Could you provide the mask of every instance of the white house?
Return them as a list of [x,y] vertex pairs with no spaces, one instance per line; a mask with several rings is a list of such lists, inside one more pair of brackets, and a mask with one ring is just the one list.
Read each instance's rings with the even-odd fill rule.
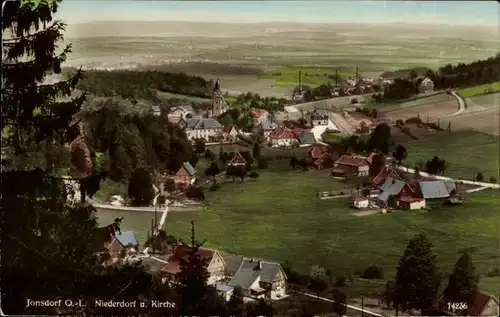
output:
[[300,143],[300,141],[296,134],[290,129],[283,126],[282,126],[275,129],[269,134],[268,139],[272,146],[292,146]]
[[[215,250],[204,248],[199,248],[198,251],[200,257],[208,262],[207,271],[209,273],[208,284],[213,285],[225,278],[225,267],[226,265],[221,255]],[[174,253],[168,261],[167,259],[167,263],[161,270],[161,275],[164,281],[175,282],[176,276],[181,270],[181,262],[188,261],[189,255],[190,257],[191,246],[187,245],[178,245],[175,249]]]
[[249,114],[253,119],[256,126],[262,123],[263,122],[268,120],[269,114],[267,110],[256,108],[252,108],[249,110]]
[[358,197],[354,199],[353,200],[353,206],[356,208],[360,209],[364,208],[368,208],[369,204],[369,202],[368,198],[364,197]]
[[320,109],[315,109],[311,114],[311,121],[313,125],[313,126],[324,125],[328,125],[329,118],[328,113],[326,110]]
[[424,198],[412,197],[408,197],[404,196],[400,198],[399,199],[399,205],[402,209],[417,210],[422,209],[426,207],[426,202]]
[[286,276],[280,264],[278,263],[245,258],[244,257],[240,265],[240,266],[228,285],[233,287],[240,286],[246,296],[260,298],[264,298],[266,294],[270,295],[271,299],[278,299],[286,295]]
[[222,134],[224,127],[220,123],[215,120],[211,118],[204,118],[200,119],[185,119],[186,125],[185,131],[188,139],[191,140],[198,138],[202,138],[208,141],[210,137],[214,137],[218,135]]
[[418,86],[420,94],[421,93],[426,93],[433,92],[434,90],[434,84],[432,80],[430,78],[426,77]]

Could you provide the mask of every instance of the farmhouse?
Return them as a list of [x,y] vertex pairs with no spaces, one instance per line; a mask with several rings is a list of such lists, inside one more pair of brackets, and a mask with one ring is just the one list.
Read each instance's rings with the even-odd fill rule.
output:
[[318,169],[330,168],[333,166],[334,162],[338,157],[336,153],[329,153],[326,147],[313,147],[308,153],[308,162],[313,168]]
[[369,204],[369,199],[366,197],[357,197],[353,199],[353,207],[360,209],[364,208],[368,208]]
[[[208,284],[212,285],[219,281],[225,277],[225,263],[218,251],[205,248],[198,248],[198,255],[209,264],[207,264],[207,270],[209,274]],[[191,246],[187,245],[179,245],[176,246],[173,254],[167,262],[168,262],[161,270],[161,275],[164,281],[168,281],[175,282],[176,276],[181,270],[181,266],[183,262],[188,261],[191,250]]]
[[[381,186],[380,190],[380,194],[377,199],[385,203],[389,203],[389,199],[392,195],[398,198],[398,199],[405,196],[411,196],[413,189],[406,183],[400,180],[391,178],[387,178],[383,185]],[[394,203],[399,206],[399,200]]]
[[270,133],[268,139],[272,146],[291,146],[299,143],[300,141],[296,135],[292,130],[283,126],[280,126],[274,130]]
[[250,108],[249,111],[249,115],[253,118],[255,126],[256,125],[258,125],[262,123],[263,122],[268,120],[269,113],[266,110],[262,109],[254,108]]
[[194,184],[196,178],[195,174],[195,170],[189,162],[185,162],[177,172],[172,178],[173,179],[175,184],[180,187],[182,188],[186,188],[190,185]]
[[161,114],[161,110],[160,106],[151,106],[150,108],[152,113],[153,113],[154,116],[160,116]]
[[233,156],[233,157],[231,160],[228,164],[228,166],[232,166],[239,167],[244,166],[248,163],[246,161],[239,151]]
[[276,299],[285,296],[286,290],[286,276],[280,264],[279,263],[243,258],[243,259],[238,269],[228,285],[234,287],[239,286],[243,289],[245,296],[258,297],[264,297],[269,292],[272,299]]
[[314,109],[312,113],[311,114],[311,121],[313,125],[313,126],[324,125],[328,125],[329,118],[328,113],[326,110],[320,109]]
[[[477,291],[472,297],[472,298],[468,304],[466,312],[462,315],[471,316],[497,316],[500,311],[500,305],[498,300],[494,296],[487,294],[483,292]],[[441,296],[438,301],[439,311],[452,317],[453,316],[458,314],[448,308],[448,303],[444,301],[444,296]]]
[[106,249],[112,256],[116,256],[124,252],[134,252],[138,251],[139,243],[137,240],[133,231],[123,231],[121,232],[116,232],[114,236],[111,236],[109,241],[105,245]]
[[404,180],[402,178],[397,172],[391,165],[385,165],[380,171],[371,181],[371,182],[375,187],[379,187],[380,186],[389,178],[400,180]]
[[368,176],[369,170],[369,164],[365,157],[357,155],[342,155],[334,164],[334,168],[332,172],[332,176],[345,176],[349,174],[359,176]]
[[420,93],[426,93],[433,92],[434,90],[434,84],[432,80],[429,78],[427,77],[419,84],[418,88]]
[[449,198],[452,191],[456,189],[454,181],[435,180],[430,181],[423,181],[419,182],[420,196],[425,199],[440,199]]
[[227,301],[229,301],[233,293],[234,289],[234,287],[228,285],[223,283],[216,283],[216,289],[217,293],[221,296]]
[[200,119],[185,119],[186,123],[185,131],[189,140],[197,139],[199,138],[203,139],[208,140],[212,137],[214,137],[221,134],[223,130],[223,126],[215,120],[210,118],[204,118]]
[[399,206],[401,209],[414,210],[421,209],[425,208],[426,204],[425,205],[425,200],[424,198],[405,196],[399,198]]

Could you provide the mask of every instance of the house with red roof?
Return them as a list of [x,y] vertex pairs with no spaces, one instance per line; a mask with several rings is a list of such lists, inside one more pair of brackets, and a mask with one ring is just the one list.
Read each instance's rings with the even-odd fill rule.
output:
[[300,141],[297,135],[290,129],[284,126],[280,126],[275,129],[269,134],[268,139],[272,146],[291,146],[300,143]]
[[239,151],[233,156],[233,157],[231,160],[228,164],[228,166],[232,166],[239,167],[245,166],[247,163],[247,162],[244,158]]
[[386,180],[386,179],[391,178],[400,180],[404,180],[403,179],[392,166],[393,165],[387,164],[380,171],[371,181],[372,184],[376,187],[378,187],[382,185]]
[[309,164],[314,168],[318,169],[331,168],[338,157],[335,153],[329,153],[326,147],[313,147],[308,153],[308,160]]
[[222,134],[225,141],[233,141],[237,138],[238,132],[235,126],[231,125],[228,125],[223,128]]
[[412,210],[417,210],[422,209],[426,207],[426,202],[424,198],[408,196],[403,196],[399,198],[399,206],[401,209]]
[[400,206],[401,199],[405,205],[409,204],[411,202],[415,203],[418,202],[415,209],[420,209],[425,207],[425,199],[423,202],[423,207],[421,206],[422,202],[421,200],[416,200],[410,199],[415,196],[414,191],[409,184],[403,181],[396,179],[391,178],[387,178],[386,180],[380,188],[380,193],[377,199],[382,202],[389,204],[391,196],[398,197],[393,203],[398,206]]
[[348,175],[363,176],[368,176],[369,172],[369,167],[370,165],[366,157],[358,155],[343,155],[334,163],[334,167],[332,171],[333,176],[343,177]]
[[267,110],[256,108],[250,108],[249,111],[249,115],[253,118],[255,125],[258,125],[262,123],[263,122],[268,120],[269,114]]
[[[182,244],[175,247],[174,252],[171,257],[167,260],[167,264],[161,268],[160,275],[163,279],[165,281],[175,282],[177,274],[181,272],[181,266],[189,260],[189,256],[192,250],[191,246]],[[206,263],[209,275],[208,284],[212,285],[225,278],[225,269],[226,265],[224,260],[218,251],[211,249],[199,247],[198,254]]]

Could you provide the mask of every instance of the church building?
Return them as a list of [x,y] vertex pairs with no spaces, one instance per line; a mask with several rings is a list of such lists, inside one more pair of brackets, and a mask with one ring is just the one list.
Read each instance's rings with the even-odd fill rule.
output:
[[220,88],[220,82],[218,78],[215,83],[214,89],[213,92],[213,102],[212,109],[209,113],[209,117],[218,117],[227,111],[228,107],[228,106],[224,100],[221,89]]

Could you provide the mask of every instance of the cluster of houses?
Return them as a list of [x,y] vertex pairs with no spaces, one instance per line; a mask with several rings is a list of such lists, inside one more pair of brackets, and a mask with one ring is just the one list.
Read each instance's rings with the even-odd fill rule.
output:
[[[243,257],[239,261],[237,268],[229,268],[224,258],[219,251],[203,247],[199,247],[197,251],[199,256],[206,264],[206,268],[209,275],[207,283],[214,286],[222,297],[229,300],[235,288],[240,286],[247,301],[259,298],[268,298],[274,300],[286,297],[286,275],[280,264],[275,262]],[[191,246],[184,244],[173,245],[164,255],[149,254],[148,248],[139,253],[139,243],[131,231],[115,232],[99,246],[99,255],[106,255],[107,260],[103,265],[117,265],[125,263],[141,262],[147,266],[153,274],[157,274],[164,283],[175,284],[183,262],[188,261],[189,255],[194,251]]]
[[[370,181],[370,195],[356,195],[353,199],[353,207],[360,209],[372,208],[377,209],[384,208],[413,210],[426,208],[426,201],[441,200],[446,200],[452,203],[461,203],[463,198],[456,194],[457,190],[455,182],[450,180],[424,179],[417,181],[409,181],[407,177],[402,177],[402,173],[397,171],[392,162],[388,162]],[[343,179],[350,176],[361,177],[366,177],[370,176],[371,166],[376,153],[374,152],[367,156],[352,154],[347,154],[339,156],[335,153],[329,153],[326,147],[313,147],[308,154],[308,161],[310,166],[317,169],[331,169],[331,174],[333,177]]]

